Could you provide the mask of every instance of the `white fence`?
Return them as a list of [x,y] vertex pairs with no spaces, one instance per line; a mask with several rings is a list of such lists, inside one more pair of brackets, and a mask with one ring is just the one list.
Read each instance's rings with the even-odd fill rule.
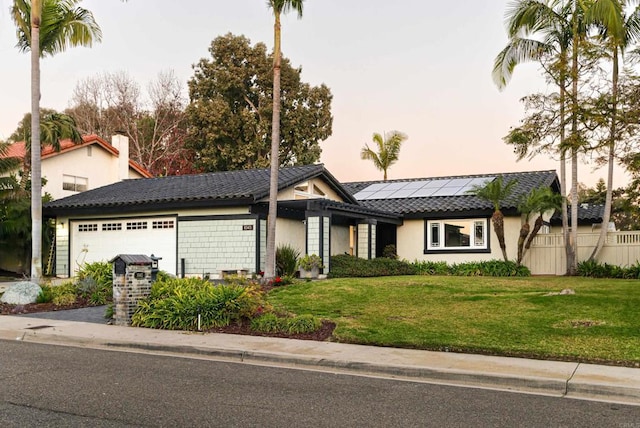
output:
[[[530,249],[525,257],[524,263],[534,275],[562,275],[566,273],[566,258],[563,234],[546,234],[537,236],[534,240]],[[636,264],[640,258],[640,231],[632,231],[628,232],[608,232],[606,242],[598,256],[596,261],[624,267]],[[599,233],[578,233],[578,261],[584,261],[589,258],[598,241]]]

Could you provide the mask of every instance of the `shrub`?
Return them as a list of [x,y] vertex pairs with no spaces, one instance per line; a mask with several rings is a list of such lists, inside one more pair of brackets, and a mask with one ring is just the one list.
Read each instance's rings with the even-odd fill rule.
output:
[[55,296],[52,300],[52,303],[57,306],[66,306],[71,305],[76,302],[77,297],[76,294],[68,293],[62,293],[64,294],[59,294]]
[[276,314],[272,313],[267,313],[260,316],[256,317],[251,320],[251,329],[259,332],[268,333],[279,332],[283,330],[283,318],[279,318]]
[[331,270],[329,275],[336,278],[341,277],[369,277],[399,275],[412,275],[416,273],[416,269],[412,264],[405,261],[397,260],[386,258],[378,258],[369,260],[347,255],[337,255],[331,257]]
[[319,329],[322,325],[322,321],[312,315],[300,315],[291,318],[287,318],[285,323],[286,327],[286,332],[292,334],[306,333],[310,333],[315,331]]
[[253,319],[251,323],[251,329],[255,331],[266,333],[286,333],[290,334],[311,333],[322,327],[322,321],[312,315],[303,315],[291,317],[280,317],[273,313],[268,313]]
[[459,264],[453,264],[450,268],[451,275],[460,276],[483,276],[506,277],[523,277],[531,275],[529,269],[525,266],[518,266],[514,261],[490,260],[488,261],[463,263]]
[[254,283],[244,286],[232,284],[225,284],[217,285],[202,279],[186,278],[153,283],[150,297],[139,302],[136,310],[132,317],[132,325],[153,328],[188,330],[195,330],[198,325],[198,315],[200,315],[200,325],[202,329],[225,326],[234,321],[252,317],[268,308],[264,293]]
[[635,265],[625,268],[592,260],[590,261],[579,262],[577,273],[579,276],[596,278],[613,278],[636,279],[640,279],[640,265],[637,261]]
[[53,301],[54,295],[52,289],[51,291],[51,286],[46,285],[42,285],[41,288],[42,290],[37,297],[36,302],[37,303],[49,303]]
[[382,257],[387,258],[394,259],[398,259],[396,246],[392,244],[390,244],[385,246],[383,250]]
[[416,261],[413,263],[416,270],[416,274],[421,275],[439,275],[443,276],[451,274],[451,270],[447,263],[443,261],[436,262],[428,261]]
[[108,262],[95,262],[91,263],[84,263],[78,272],[78,279],[81,281],[87,278],[91,278],[99,285],[112,287],[113,281],[112,273],[113,269],[112,264]]
[[112,264],[108,262],[94,262],[84,264],[78,272],[78,281],[77,285],[80,296],[89,300],[90,304],[98,305],[105,304],[113,299],[113,287]]
[[293,247],[288,245],[277,247],[276,252],[276,274],[279,276],[293,276],[297,269],[297,265],[300,252]]
[[310,271],[314,269],[320,269],[324,267],[322,260],[318,255],[314,254],[309,254],[311,255],[306,255],[299,259],[298,266],[306,271]]

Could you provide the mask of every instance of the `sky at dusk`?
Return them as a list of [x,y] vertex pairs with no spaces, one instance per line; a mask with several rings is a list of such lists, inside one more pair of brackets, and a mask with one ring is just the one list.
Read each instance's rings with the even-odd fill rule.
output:
[[[399,130],[410,136],[402,148],[399,161],[389,170],[389,179],[532,170],[559,169],[558,161],[544,157],[517,162],[512,150],[502,140],[512,126],[517,126],[524,113],[520,99],[528,93],[547,90],[544,80],[535,64],[520,66],[507,89],[501,92],[494,85],[491,75],[494,58],[507,42],[504,26],[504,14],[508,0],[483,0],[448,2],[425,0],[404,0],[396,2],[377,0],[306,0],[302,20],[292,13],[282,21],[283,53],[295,66],[302,66],[302,80],[315,85],[324,83],[332,90],[333,136],[320,144],[323,150],[321,161],[341,182],[381,179],[382,175],[371,163],[360,159],[360,149],[371,140],[372,133]],[[62,110],[68,106],[72,91],[78,81],[105,72],[125,71],[144,88],[160,71],[171,70],[184,82],[185,99],[187,95],[186,83],[193,74],[192,64],[209,55],[208,49],[213,38],[230,32],[273,47],[273,17],[264,0],[193,0],[178,2],[174,0],[86,0],[80,5],[92,11],[103,32],[103,41],[92,48],[74,48],[41,62],[42,93],[41,106]],[[10,18],[10,0],[0,0],[0,139],[8,138],[30,106],[30,75],[29,54],[17,51],[14,25]],[[607,172],[581,163],[579,181],[591,186]],[[620,171],[613,186],[623,185],[626,179]]]

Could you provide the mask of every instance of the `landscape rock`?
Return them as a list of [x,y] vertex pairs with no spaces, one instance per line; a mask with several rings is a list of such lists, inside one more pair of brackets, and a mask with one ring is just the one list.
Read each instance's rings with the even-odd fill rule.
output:
[[0,298],[0,302],[9,304],[20,305],[35,303],[39,294],[40,294],[42,290],[40,286],[32,282],[24,281],[26,282],[19,282],[8,287],[4,293]]

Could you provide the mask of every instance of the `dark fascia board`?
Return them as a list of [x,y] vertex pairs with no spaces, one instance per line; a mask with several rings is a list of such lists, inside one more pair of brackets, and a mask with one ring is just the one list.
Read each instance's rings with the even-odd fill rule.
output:
[[[456,211],[427,212],[408,213],[404,215],[404,219],[426,219],[430,220],[441,219],[452,219],[475,218],[491,217],[493,213],[493,210],[481,209],[476,210]],[[508,215],[503,209],[503,214]]]
[[43,215],[51,218],[55,217],[111,214],[140,213],[197,208],[209,208],[239,206],[246,206],[254,203],[253,198],[234,198],[232,199],[214,199],[183,201],[172,201],[168,202],[164,201],[142,204],[101,205],[78,207],[43,208]]

